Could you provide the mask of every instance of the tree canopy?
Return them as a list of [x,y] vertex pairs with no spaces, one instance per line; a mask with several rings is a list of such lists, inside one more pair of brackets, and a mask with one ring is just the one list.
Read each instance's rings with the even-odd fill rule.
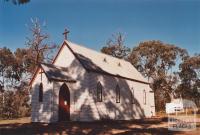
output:
[[14,118],[19,117],[26,116],[30,115],[30,108],[29,97],[30,93],[28,84],[31,78],[31,77],[35,70],[34,70],[39,63],[44,62],[51,62],[51,57],[54,53],[50,53],[55,50],[57,46],[53,44],[47,40],[49,36],[48,34],[43,32],[43,28],[40,24],[40,22],[36,19],[31,22],[31,25],[29,25],[30,35],[27,39],[26,43],[27,47],[23,48],[17,48],[13,53],[9,48],[5,47],[4,47],[0,49],[0,118]]
[[182,83],[180,84],[178,88],[178,92],[181,93],[182,97],[185,98],[193,99],[197,105],[200,105],[199,96],[200,98],[200,54],[197,55],[189,57],[183,61],[184,62],[179,65],[181,71],[179,73],[180,79]]
[[19,5],[28,3],[29,2],[31,1],[29,0],[6,0],[4,1],[11,2],[15,5]]
[[170,69],[174,66],[180,61],[184,60],[188,55],[187,51],[174,45],[161,42],[162,41],[155,40],[151,40],[153,41],[148,41],[142,42],[136,47],[133,48],[131,53],[129,57],[129,61],[146,77],[150,78],[155,79],[158,77],[164,76],[164,77],[169,74]]
[[165,107],[165,103],[170,101],[171,100],[176,96],[177,96],[175,91],[177,90],[178,78],[177,71],[172,71],[174,66],[175,66],[182,61],[188,57],[188,54],[186,50],[178,47],[174,45],[166,43],[164,43],[158,40],[151,40],[153,41],[148,41],[142,42],[137,46],[133,48],[131,53],[129,57],[129,60],[138,70],[140,72],[146,77],[150,80],[152,89],[154,90],[155,94],[155,99],[157,108],[161,108],[164,109]]

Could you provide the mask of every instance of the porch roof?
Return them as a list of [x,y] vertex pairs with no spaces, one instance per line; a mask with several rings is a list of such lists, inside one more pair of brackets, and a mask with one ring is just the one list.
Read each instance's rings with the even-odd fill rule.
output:
[[53,65],[54,64],[41,63],[40,66],[43,70],[49,80],[59,81],[66,82],[75,82],[75,78],[74,80],[68,73],[68,68],[61,67]]

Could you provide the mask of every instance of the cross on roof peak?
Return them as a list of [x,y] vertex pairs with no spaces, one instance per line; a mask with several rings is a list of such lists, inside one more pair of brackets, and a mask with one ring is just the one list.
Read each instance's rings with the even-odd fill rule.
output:
[[64,32],[63,33],[65,41],[66,39],[67,41],[67,35],[70,31],[65,28]]

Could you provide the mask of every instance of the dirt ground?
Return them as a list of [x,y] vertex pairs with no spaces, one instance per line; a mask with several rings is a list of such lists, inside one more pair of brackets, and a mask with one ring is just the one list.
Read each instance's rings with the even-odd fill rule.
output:
[[178,131],[169,131],[168,128],[167,118],[154,118],[141,120],[125,121],[107,121],[85,122],[65,122],[48,124],[42,123],[32,123],[30,122],[30,118],[20,118],[22,119],[10,120],[0,120],[0,135],[16,135],[20,134],[25,135],[33,134],[44,135],[50,134],[54,135],[67,134],[72,135],[70,134],[85,135],[87,134],[92,135],[112,135],[110,134],[119,135],[161,135],[178,134],[195,135],[200,135],[200,126],[199,122],[197,125],[197,129],[193,131],[182,132]]

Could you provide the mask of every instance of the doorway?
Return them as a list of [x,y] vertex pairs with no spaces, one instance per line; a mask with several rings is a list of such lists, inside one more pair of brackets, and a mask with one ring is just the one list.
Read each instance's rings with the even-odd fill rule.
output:
[[70,119],[70,93],[69,89],[66,84],[63,84],[60,89],[59,94],[59,121],[69,121]]

